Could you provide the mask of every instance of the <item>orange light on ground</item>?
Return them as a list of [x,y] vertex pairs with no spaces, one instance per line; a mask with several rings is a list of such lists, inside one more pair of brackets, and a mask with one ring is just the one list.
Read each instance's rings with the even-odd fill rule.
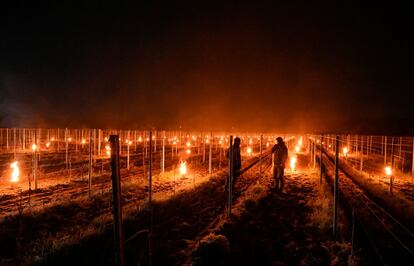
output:
[[297,159],[296,157],[292,157],[290,160],[290,168],[292,172],[295,171],[296,167]]
[[390,166],[386,166],[388,167],[385,167],[385,172],[387,176],[391,176],[392,174],[392,168]]
[[186,175],[187,173],[187,166],[185,161],[180,163],[180,168],[179,168],[181,176],[182,175]]
[[18,161],[13,161],[15,162],[11,163],[10,168],[13,169],[11,175],[11,177],[10,182],[14,183],[19,181],[20,170],[19,169],[18,165]]

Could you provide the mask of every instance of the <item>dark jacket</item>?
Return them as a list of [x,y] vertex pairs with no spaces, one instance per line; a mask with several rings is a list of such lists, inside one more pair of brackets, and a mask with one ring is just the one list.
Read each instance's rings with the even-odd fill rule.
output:
[[274,163],[276,167],[280,167],[285,168],[286,161],[288,157],[288,150],[284,142],[280,143],[279,143],[273,146],[272,150],[272,154],[273,152],[275,156],[274,160]]

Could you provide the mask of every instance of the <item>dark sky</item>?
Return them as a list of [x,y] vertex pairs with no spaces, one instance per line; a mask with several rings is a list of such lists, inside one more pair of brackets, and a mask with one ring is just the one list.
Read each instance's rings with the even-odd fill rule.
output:
[[140,4],[119,6],[87,5],[26,5],[0,8],[0,126],[35,126],[139,128],[154,127],[158,128],[225,129],[263,131],[302,131],[313,132],[328,131],[414,134],[413,51],[412,10],[392,3],[362,6],[359,2],[332,3],[328,6],[316,3],[301,4],[290,1],[273,1],[257,3],[242,3],[238,1],[202,2],[196,1],[141,1]]

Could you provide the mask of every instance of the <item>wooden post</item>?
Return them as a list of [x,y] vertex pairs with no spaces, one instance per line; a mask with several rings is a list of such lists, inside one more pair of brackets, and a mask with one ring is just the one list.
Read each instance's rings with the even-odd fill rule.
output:
[[321,137],[320,148],[320,163],[319,161],[320,165],[320,184],[322,184],[323,170],[322,157],[323,159],[323,141],[324,137],[322,133]]
[[262,148],[263,136],[261,133],[260,138],[260,160],[259,165],[260,163],[259,168],[259,178],[261,178],[262,174]]
[[211,133],[209,143],[209,173],[211,176],[212,172],[212,147],[213,135],[211,131]]
[[165,171],[165,143],[166,135],[164,130],[163,132],[162,147],[162,173],[166,172]]
[[337,134],[336,138],[335,147],[335,167],[334,186],[334,197],[333,216],[333,235],[335,239],[337,236],[337,216],[338,194],[338,184],[339,176],[338,172],[339,164],[339,137]]
[[[364,139],[362,135],[361,137],[361,145],[360,160],[360,172],[364,171],[363,170],[363,164],[364,148],[364,144],[363,139]],[[367,140],[368,142],[368,139]]]
[[233,166],[233,136],[230,136],[229,153],[228,155],[229,159],[229,177],[228,182],[228,205],[227,214],[230,218],[231,213],[232,201],[232,192]]
[[92,129],[89,129],[89,163],[88,180],[88,194],[90,197],[91,193],[91,187],[92,189],[91,183],[92,173],[93,165],[92,167],[93,162],[92,157],[92,135],[93,133]]
[[412,160],[412,179],[414,176],[414,137],[413,139],[413,145]]
[[387,164],[387,136],[385,136],[384,139],[384,166],[388,165]]
[[152,131],[150,131],[149,134],[149,204],[151,208],[152,200]]
[[109,140],[111,147],[111,161],[112,177],[111,175],[112,183],[112,190],[113,210],[114,224],[115,256],[115,264],[121,266],[125,265],[124,252],[124,233],[122,219],[121,193],[120,171],[119,152],[119,135],[111,135]]
[[[394,140],[395,141],[394,137],[392,137],[391,144],[391,167],[393,172],[394,172],[394,148],[395,144]],[[393,173],[390,176],[390,194],[393,195]]]
[[33,154],[33,174],[35,186],[35,190],[37,190],[38,186],[37,169],[37,149],[38,148],[34,149]]

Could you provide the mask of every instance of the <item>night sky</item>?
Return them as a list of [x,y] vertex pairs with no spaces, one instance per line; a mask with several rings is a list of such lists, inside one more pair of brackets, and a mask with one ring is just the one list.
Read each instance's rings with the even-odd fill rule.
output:
[[323,5],[311,0],[309,4],[272,1],[252,4],[229,1],[194,3],[199,1],[141,1],[141,4],[118,6],[88,5],[25,5],[0,8],[0,125],[26,127],[36,126],[61,127],[144,128],[223,130],[230,129],[236,130],[294,132],[345,132],[403,134],[414,134],[414,97],[412,9],[391,3],[364,6],[358,1]]

